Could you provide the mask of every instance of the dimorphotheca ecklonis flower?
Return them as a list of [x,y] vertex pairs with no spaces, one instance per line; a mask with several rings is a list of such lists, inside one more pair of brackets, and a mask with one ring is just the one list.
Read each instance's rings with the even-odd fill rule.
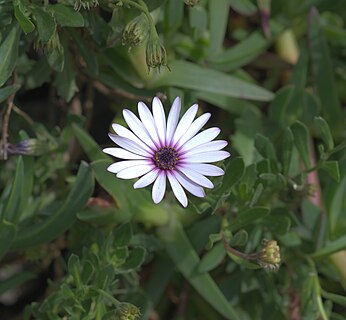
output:
[[185,208],[188,202],[184,189],[198,197],[205,197],[204,188],[214,188],[213,183],[205,176],[220,176],[225,173],[221,168],[210,164],[227,158],[230,154],[226,151],[221,150],[228,144],[223,140],[212,141],[220,132],[219,128],[213,127],[198,133],[210,117],[210,113],[206,113],[195,119],[198,109],[198,104],[192,105],[186,112],[179,121],[181,106],[181,101],[178,96],[174,101],[166,122],[165,111],[159,98],[155,97],[152,103],[152,113],[142,101],[138,103],[139,118],[129,110],[125,109],[122,114],[130,130],[118,124],[113,124],[112,127],[116,134],[108,134],[112,141],[121,148],[105,148],[103,152],[124,160],[110,165],[107,169],[118,177],[124,179],[141,178],[134,183],[134,188],[140,188],[145,187],[153,183],[152,196],[154,202],[159,203],[163,198],[166,188],[166,179],[167,177],[175,196]]

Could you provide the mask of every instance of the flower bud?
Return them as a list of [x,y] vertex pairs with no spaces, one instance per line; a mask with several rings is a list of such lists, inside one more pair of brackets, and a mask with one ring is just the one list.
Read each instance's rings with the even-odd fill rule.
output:
[[131,47],[132,46],[136,46],[143,42],[146,38],[148,34],[149,30],[149,25],[147,17],[143,14],[141,14],[132,20],[126,25],[122,36],[123,40],[123,44],[127,44]]
[[141,314],[139,308],[132,304],[131,303],[121,302],[119,306],[118,307],[118,319],[121,320],[137,320]]
[[90,10],[91,7],[97,7],[95,6],[99,5],[98,0],[76,0],[74,5],[74,9],[77,11],[79,11],[83,6],[83,10],[84,9]]
[[281,260],[280,253],[280,248],[275,240],[265,240],[267,239],[263,240],[263,246],[262,250],[259,254],[259,262],[261,266],[271,271],[276,271],[279,269],[279,265]]
[[33,139],[29,139],[23,140],[15,144],[9,144],[7,148],[7,153],[10,155],[27,155],[38,156],[43,154],[56,148],[57,145],[55,141],[51,141],[35,139],[31,138]]
[[189,6],[194,6],[198,4],[200,0],[184,0],[185,4]]
[[159,38],[157,37],[153,37],[153,39],[149,39],[146,49],[146,63],[149,69],[158,67],[159,68],[162,66],[167,66],[167,60],[166,51],[164,47],[162,45]]

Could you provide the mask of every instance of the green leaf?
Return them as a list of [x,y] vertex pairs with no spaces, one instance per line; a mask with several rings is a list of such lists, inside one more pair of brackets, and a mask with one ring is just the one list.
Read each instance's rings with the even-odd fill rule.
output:
[[259,153],[266,159],[277,160],[275,149],[271,141],[266,137],[258,133],[257,133],[255,137],[255,146]]
[[73,186],[65,201],[57,211],[40,223],[33,225],[24,227],[20,229],[18,235],[13,244],[13,248],[24,248],[37,245],[51,241],[55,239],[64,232],[69,229],[75,220],[77,212],[85,206],[93,191],[94,187],[94,182],[90,168],[85,162],[82,162],[79,169]]
[[0,103],[4,101],[11,95],[15,93],[21,86],[18,84],[13,84],[15,85],[11,85],[1,88],[0,89]]
[[76,78],[75,80],[76,74],[74,68],[74,67],[71,62],[71,58],[69,54],[69,52],[66,46],[64,46],[64,64],[62,72],[57,73],[56,77],[54,81],[54,85],[57,89],[58,94],[65,99],[66,102],[69,102],[77,91],[78,91],[78,88],[76,84]]
[[200,260],[197,254],[191,245],[180,223],[176,220],[172,220],[168,227],[159,229],[159,233],[165,245],[167,252],[179,270],[201,296],[222,315],[227,319],[239,319],[236,312],[222,293],[217,285],[208,273],[196,274],[196,271],[200,262]]
[[270,211],[270,209],[265,207],[254,207],[252,208],[246,209],[245,211],[239,212],[233,223],[230,223],[230,227],[232,231],[237,230],[255,222],[257,222],[257,220],[262,219],[268,215]]
[[2,216],[7,220],[12,222],[16,222],[19,220],[21,213],[18,209],[19,209],[20,200],[22,191],[22,188],[24,184],[24,167],[23,160],[22,156],[18,156],[17,163],[15,173],[12,184],[10,193],[6,203],[4,211],[2,212]]
[[346,235],[344,235],[337,239],[337,240],[329,242],[322,248],[317,251],[311,255],[312,258],[316,258],[320,259],[330,255],[333,253],[346,249]]
[[292,158],[293,146],[294,139],[293,134],[290,128],[289,127],[285,129],[282,146],[282,160],[283,170],[283,174],[286,175],[288,174]]
[[290,219],[288,210],[285,208],[276,208],[272,210],[271,214],[263,218],[261,224],[266,227],[274,234],[282,235],[286,234],[289,230],[291,225],[291,219]]
[[333,149],[334,147],[334,142],[329,125],[328,124],[322,117],[315,117],[314,121],[315,127],[320,137],[323,141],[326,147],[326,150],[329,151]]
[[231,71],[243,66],[247,64],[253,60],[259,55],[265,51],[269,44],[267,40],[258,32],[254,32],[248,37],[244,40],[234,45],[225,51],[214,56],[210,60],[212,66],[225,72]]
[[21,27],[26,34],[32,32],[35,28],[35,26],[30,19],[25,13],[25,4],[24,6],[20,0],[19,0],[17,5],[14,6],[14,14]]
[[54,49],[50,52],[47,55],[47,60],[52,69],[53,69],[58,72],[62,72],[64,70],[64,66],[65,60],[64,62],[65,57],[64,53],[64,49],[63,47],[59,47],[61,48]]
[[201,273],[208,272],[212,270],[220,264],[224,258],[226,254],[222,241],[221,243],[216,244],[210,251],[205,254],[201,260],[199,265],[198,266],[198,272]]
[[273,94],[267,90],[253,84],[244,81],[230,75],[228,75],[212,69],[202,67],[196,64],[189,62],[176,60],[169,63],[171,71],[162,71],[152,82],[148,84],[150,88],[155,88],[165,86],[174,86],[182,88],[208,92],[225,95],[231,97],[246,99],[264,101],[268,101],[273,98]]
[[78,256],[72,253],[68,260],[68,271],[70,275],[72,275],[73,278],[77,287],[79,287],[81,284],[81,277],[80,272],[81,274],[81,268],[80,261]]
[[340,180],[340,174],[338,161],[334,161],[334,160],[332,161],[324,161],[321,168],[322,169],[328,173],[335,181],[339,182]]
[[228,0],[215,0],[209,2],[209,29],[210,35],[209,52],[209,56],[213,56],[219,52],[222,48],[227,28],[229,13],[229,5]]
[[242,158],[238,157],[231,159],[226,168],[224,178],[223,176],[223,181],[222,185],[217,191],[218,195],[219,194],[229,193],[231,188],[239,181],[242,176],[244,172],[245,166]]
[[257,7],[249,0],[231,0],[229,1],[232,8],[234,10],[242,15],[248,15],[250,16],[256,13],[257,11]]
[[120,247],[125,246],[129,244],[133,234],[131,224],[129,223],[124,223],[115,229],[113,232],[114,239],[113,244],[116,247]]
[[310,156],[310,142],[309,133],[307,128],[302,122],[298,121],[296,121],[291,127],[292,133],[294,138],[294,142],[297,149],[304,163],[306,169],[308,169],[311,167]]
[[315,7],[310,10],[309,17],[309,22],[308,33],[310,45],[310,51],[315,77],[316,93],[320,99],[322,108],[322,114],[328,123],[334,124],[333,125],[332,129],[339,137],[344,128],[342,111],[340,102],[337,91],[337,87],[334,76],[334,67],[330,56],[330,52],[322,30],[319,15]]
[[2,42],[0,46],[0,87],[4,85],[4,83],[8,80],[12,73],[15,67],[17,61],[19,41],[21,32],[17,25],[12,25],[9,32],[6,37]]
[[19,287],[21,285],[26,282],[35,278],[36,278],[36,274],[29,272],[23,271],[25,272],[18,273],[14,275],[7,279],[1,281],[0,284],[0,295],[13,288]]
[[53,13],[54,16],[58,24],[63,27],[83,27],[84,25],[84,20],[83,16],[72,8],[63,4],[57,3],[59,4],[50,5],[49,7]]
[[322,291],[322,296],[326,299],[330,300],[340,305],[341,306],[346,307],[346,297],[342,295],[330,293],[325,291]]
[[127,272],[129,272],[136,269],[140,267],[144,261],[146,252],[144,248],[140,247],[135,247],[130,253],[126,261],[121,267],[121,269]]
[[232,237],[229,243],[230,246],[233,247],[238,247],[245,246],[248,240],[248,233],[244,230],[240,230]]
[[51,15],[37,6],[33,11],[35,15],[34,16],[36,23],[37,29],[39,34],[39,38],[42,42],[46,43],[52,36],[56,29],[56,25],[55,21]]
[[32,193],[33,188],[34,184],[34,158],[30,156],[28,156],[23,158],[23,165],[24,163],[23,172],[23,179],[21,191],[20,196],[20,200],[18,208],[18,213],[20,214],[19,221],[23,217],[25,209],[27,208],[29,199]]
[[17,229],[16,225],[10,222],[5,220],[1,220],[0,223],[0,261],[10,248],[12,243],[16,236],[17,230]]

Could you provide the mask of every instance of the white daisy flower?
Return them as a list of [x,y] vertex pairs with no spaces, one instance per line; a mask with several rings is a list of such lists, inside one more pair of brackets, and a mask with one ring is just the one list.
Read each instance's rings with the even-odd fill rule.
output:
[[113,124],[112,127],[116,134],[109,133],[109,137],[119,147],[102,149],[105,153],[124,160],[112,164],[106,169],[122,179],[131,179],[141,177],[134,184],[134,188],[143,188],[153,183],[152,192],[152,198],[155,203],[159,203],[164,198],[167,177],[174,194],[178,201],[185,207],[188,203],[185,189],[197,197],[205,197],[204,188],[214,188],[213,183],[205,176],[220,176],[225,173],[222,169],[209,163],[220,161],[230,156],[229,152],[221,150],[228,144],[223,140],[212,141],[220,132],[219,128],[213,127],[198,133],[210,118],[211,113],[205,113],[194,120],[198,110],[198,104],[192,105],[185,113],[179,121],[181,106],[181,101],[178,96],[174,101],[166,122],[165,111],[159,98],[155,97],[152,102],[152,113],[142,101],[138,103],[139,119],[131,110],[123,109],[123,116],[130,129],[118,124]]

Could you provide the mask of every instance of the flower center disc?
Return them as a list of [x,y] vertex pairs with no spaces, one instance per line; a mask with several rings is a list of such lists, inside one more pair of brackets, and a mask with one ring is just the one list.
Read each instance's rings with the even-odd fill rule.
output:
[[179,159],[178,156],[178,152],[173,148],[164,146],[156,151],[154,160],[156,165],[159,169],[166,170],[170,170],[174,169],[176,164]]

